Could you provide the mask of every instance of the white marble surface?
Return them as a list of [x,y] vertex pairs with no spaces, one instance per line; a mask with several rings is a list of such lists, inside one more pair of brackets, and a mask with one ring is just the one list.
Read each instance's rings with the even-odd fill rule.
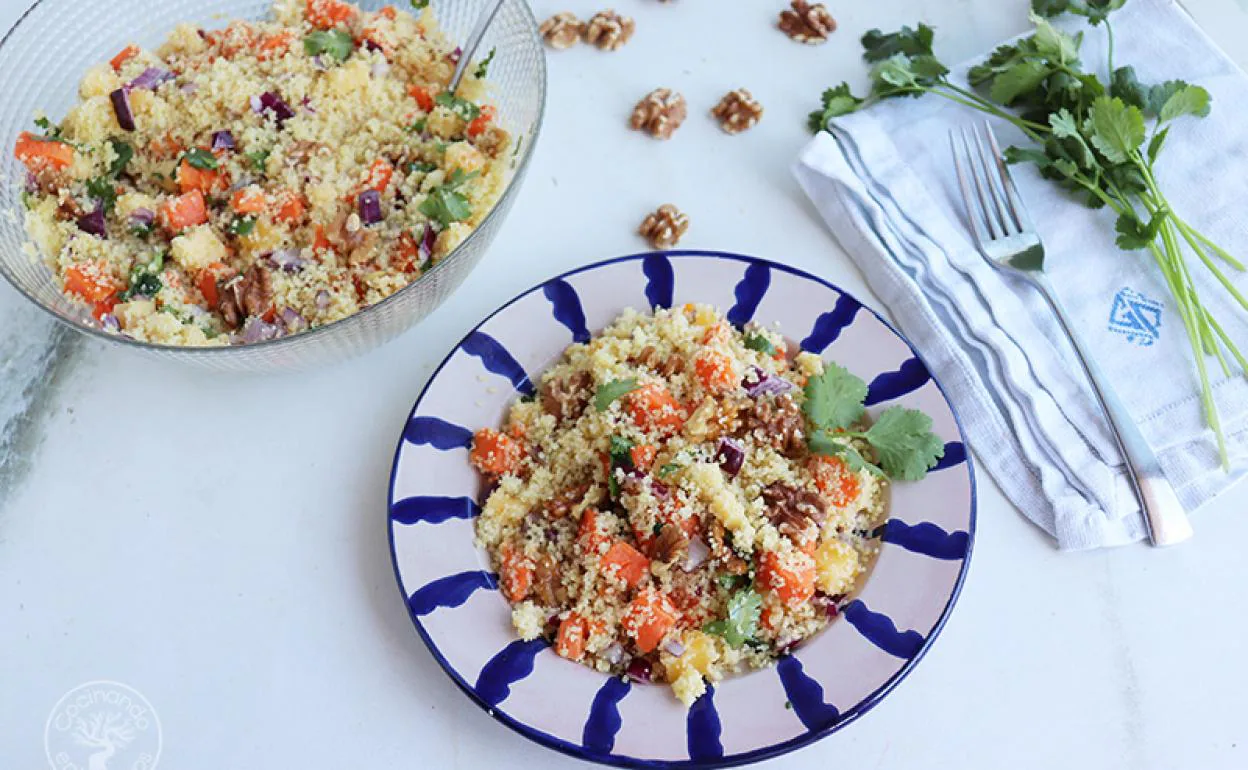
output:
[[[634,42],[614,56],[586,49],[551,56],[550,114],[525,190],[494,247],[463,289],[426,322],[383,349],[331,369],[281,378],[210,376],[137,358],[61,332],[6,286],[0,287],[0,759],[0,769],[44,767],[44,719],[63,692],[90,679],[120,680],[142,691],[160,714],[165,740],[160,766],[182,770],[265,767],[571,767],[575,762],[531,744],[489,719],[454,688],[415,635],[393,580],[384,527],[385,486],[395,440],[414,396],[448,347],[491,308],[546,276],[594,259],[642,249],[632,230],[646,210],[671,199],[692,215],[687,245],[757,253],[819,273],[868,298],[860,278],[817,222],[786,170],[804,137],[804,116],[824,84],[863,76],[855,39],[865,28],[925,20],[939,27],[941,55],[954,62],[1025,26],[1025,0],[833,3],[842,30],[824,48],[797,47],[769,28],[779,2],[741,4],[625,0],[617,6],[639,20]],[[1062,556],[981,477],[979,531],[969,580],[950,623],[926,659],[891,696],[848,729],[769,766],[885,768],[1228,768],[1248,766],[1248,671],[1237,640],[1248,628],[1247,568],[1240,551],[1248,537],[1243,488],[1197,514],[1195,541],[1166,552],[1141,547]],[[672,142],[657,143],[621,128],[633,101],[656,85],[675,85],[690,99],[692,117]],[[1225,48],[1248,64],[1246,0],[1191,0],[1191,11]],[[768,108],[763,123],[745,136],[725,137],[702,115],[725,90],[749,86]],[[0,0],[0,27],[7,28],[25,7],[25,0]],[[538,14],[562,10],[561,2],[534,0]]]

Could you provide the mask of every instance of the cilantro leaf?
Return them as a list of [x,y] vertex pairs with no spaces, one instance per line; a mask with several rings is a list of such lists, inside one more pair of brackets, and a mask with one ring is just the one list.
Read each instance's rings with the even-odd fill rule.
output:
[[631,451],[635,447],[635,443],[629,439],[615,435],[611,435],[609,443],[608,487],[611,500],[619,499],[619,485],[614,471],[619,467],[630,471],[634,466]]
[[1169,127],[1165,127],[1154,134],[1148,145],[1147,152],[1148,158],[1150,163],[1154,163],[1167,137],[1169,131]]
[[1109,91],[1110,95],[1121,99],[1128,104],[1147,111],[1147,105],[1149,97],[1149,88],[1140,82],[1134,68],[1130,66],[1124,66],[1116,69],[1112,74]]
[[425,8],[429,5],[430,0],[410,0],[411,7],[417,10],[421,10]]
[[153,297],[163,289],[163,283],[159,276],[163,269],[164,253],[157,253],[149,263],[143,264],[136,264],[131,270],[129,278],[129,287],[118,295],[121,301],[125,302],[137,296]]
[[186,162],[192,167],[203,170],[215,170],[219,167],[219,163],[216,157],[209,151],[199,148],[193,148],[185,153],[183,157]]
[[328,30],[319,30],[311,33],[303,39],[305,53],[309,56],[323,55],[340,63],[344,62],[355,49],[355,44],[351,35],[345,31],[340,29]]
[[134,155],[134,150],[132,146],[126,142],[115,138],[110,138],[108,141],[112,148],[115,158],[110,165],[108,171],[108,175],[114,179],[118,178],[125,169]]
[[814,453],[832,457],[839,457],[844,461],[848,469],[855,472],[866,469],[879,476],[885,477],[884,472],[874,464],[870,462],[851,444],[844,440],[839,440],[832,434],[822,431],[817,431],[809,437],[809,447]]
[[247,236],[254,230],[256,223],[256,217],[252,216],[239,217],[233,220],[228,227],[229,232],[237,236]]
[[608,381],[598,387],[594,397],[594,405],[597,411],[602,412],[606,411],[614,401],[629,393],[638,389],[640,383],[634,378]]
[[931,432],[932,419],[920,411],[897,406],[893,406],[885,410],[874,424],[866,431],[865,437],[878,454],[880,468],[891,478],[909,481],[919,480],[944,456],[944,445],[940,438]]
[[1079,44],[1077,39],[1060,31],[1042,16],[1033,13],[1030,18],[1036,30],[1031,39],[1037,53],[1060,64],[1068,64],[1077,60]]
[[417,209],[427,217],[438,222],[444,227],[448,226],[452,223],[466,220],[471,216],[472,210],[467,198],[456,189],[472,176],[463,174],[462,170],[457,170],[442,184],[432,190]]
[[725,618],[705,624],[704,632],[722,636],[731,647],[738,648],[756,635],[761,614],[762,597],[750,587],[737,591],[728,599]]
[[668,463],[661,466],[658,470],[657,474],[660,479],[666,478],[675,472],[679,470],[682,466],[676,463]]
[[106,212],[112,212],[118,195],[113,180],[107,177],[99,177],[86,181],[86,187],[88,195],[99,202],[104,208]]
[[808,124],[811,131],[816,133],[827,128],[829,121],[836,117],[854,112],[862,105],[864,100],[853,95],[848,84],[844,82],[834,88],[826,89],[821,96],[822,108],[810,113]]
[[264,172],[266,168],[268,159],[271,154],[271,150],[261,150],[248,153],[244,155],[254,169],[258,171]]
[[744,340],[744,346],[748,349],[757,351],[769,356],[773,356],[777,352],[776,348],[765,336],[755,334],[746,336]]
[[1033,13],[1046,18],[1050,18],[1065,13],[1068,9],[1070,4],[1069,0],[1032,0],[1032,9]]
[[1005,105],[1010,105],[1021,97],[1034,91],[1052,71],[1044,61],[1028,59],[1016,63],[993,78],[990,95],[993,100]]
[[885,34],[878,29],[872,29],[863,35],[861,42],[864,48],[864,59],[869,62],[883,61],[897,54],[903,54],[907,56],[931,55],[935,29],[920,22],[915,30],[906,25],[895,33]]
[[477,79],[483,79],[487,77],[489,67],[495,57],[498,49],[494,46],[489,52],[485,58],[477,65],[474,74]]
[[1127,104],[1121,99],[1113,97],[1100,97],[1093,102],[1084,130],[1090,134],[1091,143],[1112,163],[1119,164],[1127,162],[1131,154],[1136,152],[1145,139],[1146,133],[1142,111],[1138,108]]
[[726,590],[731,591],[739,587],[748,582],[748,578],[743,575],[736,575],[726,572],[715,575],[715,580],[720,586]]
[[1163,123],[1185,115],[1191,115],[1203,117],[1209,114],[1211,97],[1208,91],[1201,86],[1187,85],[1170,95],[1158,112],[1159,120]]
[[868,389],[865,382],[837,364],[828,362],[820,375],[809,378],[805,388],[805,400],[802,405],[802,410],[810,424],[818,429],[831,430],[847,428],[862,418],[864,411],[864,403]]
[[445,91],[434,97],[435,104],[445,107],[467,122],[475,120],[480,114],[480,108],[471,101],[457,97]]
[[1115,224],[1115,229],[1118,235],[1115,241],[1118,247],[1127,251],[1147,248],[1157,237],[1163,223],[1168,215],[1166,211],[1158,211],[1146,222],[1141,221],[1134,213],[1125,213],[1119,216]]

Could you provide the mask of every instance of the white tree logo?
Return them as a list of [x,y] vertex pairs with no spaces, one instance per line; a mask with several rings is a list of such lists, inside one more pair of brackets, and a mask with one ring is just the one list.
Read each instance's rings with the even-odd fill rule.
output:
[[159,720],[146,698],[128,686],[115,682],[90,682],[73,689],[64,695],[52,710],[45,729],[45,742],[48,758],[54,770],[154,770],[160,753],[161,737]]

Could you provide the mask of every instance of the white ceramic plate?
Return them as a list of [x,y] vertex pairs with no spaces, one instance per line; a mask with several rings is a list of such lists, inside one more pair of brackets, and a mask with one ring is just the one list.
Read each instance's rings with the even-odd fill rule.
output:
[[[388,522],[396,575],[417,631],[457,685],[498,720],[539,743],[583,759],[625,766],[720,767],[763,759],[797,748],[843,727],[883,698],[923,656],[948,618],[966,573],[974,534],[975,496],[973,473],[954,412],[918,355],[897,332],[848,294],[822,280],[789,267],[755,258],[713,252],[663,252],[623,257],[572,271],[525,292],[488,317],[447,356],[418,398],[400,437],[391,476]],[[925,411],[946,443],[945,459],[921,483],[894,483],[881,553],[866,584],[828,628],[772,668],[724,680],[686,710],[665,687],[626,683],[557,657],[543,640],[519,641],[485,553],[474,547],[472,529],[483,486],[467,457],[473,431],[499,425],[514,398],[534,391],[534,379],[574,341],[584,341],[629,307],[669,306],[701,301],[725,309],[734,325],[758,320],[869,382],[868,414],[897,403]]]

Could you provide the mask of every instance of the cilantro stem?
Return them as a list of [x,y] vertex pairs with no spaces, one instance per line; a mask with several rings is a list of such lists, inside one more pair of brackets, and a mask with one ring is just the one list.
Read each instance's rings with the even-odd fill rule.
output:
[[1050,132],[1050,127],[1046,125],[1027,120],[1011,113],[984,99],[970,90],[965,89],[949,81],[945,80],[940,83],[963,98],[955,99],[949,94],[942,93],[938,90],[933,92],[960,103],[1003,119],[1014,125],[1034,141],[1042,143],[1043,139],[1040,134]]
[[1114,58],[1115,40],[1112,25],[1107,19],[1105,22],[1107,42],[1108,78],[1112,79],[1115,70],[1114,65]]
[[1208,310],[1202,308],[1205,314],[1207,323],[1209,324],[1235,359],[1240,368],[1241,372],[1248,373],[1248,361],[1214,317]]
[[[1217,408],[1213,397],[1205,359],[1201,352],[1201,342],[1197,325],[1198,321],[1193,315],[1195,309],[1188,305],[1188,295],[1186,291],[1176,294],[1180,302],[1180,310],[1188,330],[1190,342],[1193,350],[1202,392],[1202,399],[1207,421],[1215,435],[1220,459],[1224,471],[1229,471],[1229,458]],[[1161,236],[1166,246],[1166,251],[1171,255],[1178,255],[1179,248],[1174,236],[1171,222],[1165,221],[1161,229]]]
[[1242,271],[1246,269],[1244,264],[1217,244],[1189,225],[1182,219],[1172,212],[1171,216],[1179,230],[1193,237],[1211,250],[1236,270]]

